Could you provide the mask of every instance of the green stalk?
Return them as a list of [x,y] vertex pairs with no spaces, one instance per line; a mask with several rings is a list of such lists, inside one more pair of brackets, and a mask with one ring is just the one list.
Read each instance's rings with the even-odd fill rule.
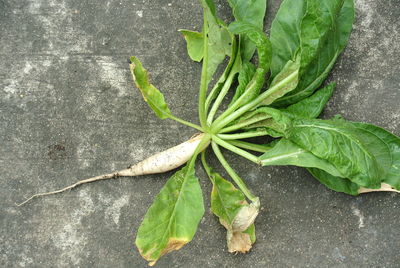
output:
[[232,113],[242,105],[243,105],[243,99],[244,101],[247,97],[248,99],[248,94],[251,94],[254,90],[259,89],[261,88],[264,82],[264,78],[263,77],[265,74],[265,72],[259,72],[258,70],[264,70],[262,69],[257,69],[257,70],[253,77],[251,81],[250,81],[242,95],[233,103],[229,106],[227,110],[223,112],[219,118],[216,121],[216,122],[221,118],[223,118],[227,116]]
[[219,145],[241,156],[257,164],[260,164],[260,161],[258,157],[252,154],[233,145],[225,141],[214,135],[213,134],[212,139],[213,141]]
[[215,120],[211,127],[213,132],[214,133],[218,133],[222,128],[248,111],[256,107],[260,104],[263,100],[272,95],[284,87],[288,83],[297,78],[298,72],[296,71],[266,91],[261,94],[255,99],[237,110],[229,114],[225,112],[219,117]]
[[205,151],[203,151],[201,155],[201,161],[204,168],[209,177],[211,178],[211,169],[207,163],[205,157]]
[[230,88],[232,84],[234,79],[237,72],[236,73],[233,69],[236,67],[233,67],[219,94],[212,107],[210,111],[207,120],[207,122],[210,126],[218,109],[223,100]]
[[227,75],[227,74],[231,69],[229,65],[228,65],[221,76],[217,82],[211,90],[207,97],[205,104],[205,108],[206,112],[208,111],[210,106],[212,102],[216,97],[217,94],[219,94],[219,92],[222,86],[220,85],[225,82],[225,79],[222,78]]
[[204,150],[201,154],[201,160],[203,167],[205,170],[208,176],[208,177],[212,183],[213,184],[215,183],[214,179],[212,175],[212,170],[210,166],[208,164],[205,157],[205,152]]
[[198,130],[202,132],[204,132],[203,128],[202,127],[187,121],[180,118],[176,117],[172,115],[170,115],[170,119],[174,120],[180,123],[193,128]]
[[203,60],[202,69],[201,80],[199,97],[198,108],[199,117],[200,123],[203,129],[208,129],[208,127],[206,117],[206,111],[205,107],[206,97],[208,86],[208,69],[208,39],[207,35],[208,31],[208,26],[206,14],[204,13],[203,18],[204,16],[203,30],[205,34],[204,35],[204,41]]
[[258,144],[251,143],[239,140],[229,140],[227,142],[234,146],[245,149],[257,152],[264,153],[268,151],[269,149],[267,146]]
[[189,170],[194,167],[197,156],[202,150],[205,144],[206,144],[210,141],[211,137],[211,135],[207,134],[206,133],[196,148],[190,161],[188,167]]
[[217,134],[217,138],[218,137],[224,140],[233,140],[244,139],[248,138],[264,136],[268,135],[268,132],[264,130],[259,130],[261,131],[247,132],[232,134]]
[[248,119],[231,126],[224,128],[223,129],[219,131],[219,133],[223,133],[232,132],[234,131],[250,125],[264,120],[272,117],[268,115],[266,116],[260,116]]
[[[240,57],[240,55],[236,55],[238,50],[237,47],[237,43],[235,38],[232,38],[232,54],[228,63],[223,73],[208,95],[205,104],[205,109],[207,113],[208,111],[212,101],[214,100],[216,96],[220,91],[223,83],[225,84],[227,77],[234,69],[237,57]],[[237,72],[236,70],[235,73]]]
[[222,154],[217,144],[213,141],[212,142],[212,147],[215,154],[224,168],[231,177],[238,187],[248,199],[252,202],[256,203],[258,200],[258,198],[252,194],[243,181],[237,174],[230,166]]

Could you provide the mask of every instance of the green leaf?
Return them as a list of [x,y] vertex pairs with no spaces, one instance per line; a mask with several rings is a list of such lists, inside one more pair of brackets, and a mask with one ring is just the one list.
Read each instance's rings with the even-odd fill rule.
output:
[[[299,55],[301,58],[300,77],[300,81],[296,89],[286,95],[274,103],[275,106],[286,106],[297,102],[312,94],[323,82],[335,63],[337,58],[347,44],[354,19],[354,5],[353,0],[308,0],[306,5],[303,1],[293,0],[285,0],[271,29],[271,40],[274,52],[272,68],[274,76],[282,67],[282,61],[292,59]],[[291,15],[292,10],[288,9],[297,7],[296,11]]]
[[290,92],[296,88],[298,84],[299,80],[300,57],[299,57],[294,61],[288,61],[280,73],[277,74],[271,83],[270,87],[268,88],[272,88],[279,84],[283,83],[284,85],[277,90],[262,101],[259,106],[269,105],[279,98]]
[[264,25],[264,18],[267,6],[267,0],[227,0],[232,9],[234,17],[238,21],[248,23],[262,30]]
[[272,119],[267,119],[250,125],[242,129],[246,130],[246,133],[251,132],[258,132],[262,131],[265,132],[265,136],[267,135],[274,138],[280,138],[284,136],[284,135],[280,129],[281,126],[278,124]]
[[143,67],[141,62],[134,56],[130,58],[131,62],[130,67],[131,72],[136,85],[140,90],[142,94],[144,99],[156,114],[159,118],[164,119],[169,118],[172,116],[170,111],[165,101],[163,94],[149,82],[148,72]]
[[313,176],[323,184],[334,191],[343,192],[352,195],[358,195],[358,189],[361,187],[346,178],[342,178],[340,173],[335,167],[325,160],[319,158],[286,139],[281,139],[273,147],[260,157],[261,163],[263,166],[276,165],[291,165],[303,167],[306,167]]
[[254,65],[252,63],[248,62],[243,62],[242,67],[239,73],[238,80],[239,84],[237,88],[230,104],[231,105],[243,94],[247,86],[251,80],[255,73],[256,69]]
[[352,195],[358,195],[359,193],[360,186],[353,182],[352,182],[348,179],[344,178],[336,177],[324,171],[317,168],[308,168],[308,171],[319,181],[330,189],[339,192],[341,192]]
[[162,256],[172,251],[177,250],[192,240],[195,234],[198,225],[204,213],[204,209],[202,193],[198,180],[195,176],[194,168],[189,168],[185,166],[171,177],[156,197],[153,203],[147,212],[141,225],[138,231],[135,243],[138,248],[141,255],[152,265]]
[[252,78],[247,84],[243,90],[244,83],[242,83],[246,81],[242,81],[239,90],[236,91],[235,98],[235,102],[232,102],[230,108],[231,110],[236,109],[248,103],[257,97],[260,93],[265,81],[265,75],[270,67],[272,54],[271,50],[272,48],[270,42],[265,34],[260,30],[256,27],[248,23],[238,22],[234,22],[229,26],[229,30],[236,34],[242,34],[248,37],[256,46],[258,51],[258,55],[259,63],[257,68],[254,73]]
[[283,136],[286,131],[292,124],[292,120],[279,110],[269,107],[260,107],[255,110],[245,114],[238,120],[236,124],[240,124],[243,125],[243,129],[268,128],[280,134],[271,134],[275,137],[279,137]]
[[380,185],[380,177],[383,172],[376,159],[373,153],[367,149],[369,144],[368,139],[365,133],[361,133],[345,122],[341,122],[328,120],[308,119],[298,119],[293,121],[293,125],[286,132],[286,138],[318,157],[326,160],[338,170],[342,176],[361,186],[369,188],[378,188]]
[[226,28],[213,23],[209,23],[208,40],[208,54],[213,56],[209,57],[208,66],[208,77],[210,82],[218,66],[224,61],[226,56],[232,57],[232,51],[233,35],[230,34]]
[[215,4],[213,0],[200,0],[201,4],[202,4],[204,9],[207,8],[214,17],[216,17],[216,11]]
[[[374,125],[363,123],[352,122],[352,125],[359,129],[363,130],[367,132],[376,137],[368,146],[375,151],[375,155],[377,159],[380,164],[385,170],[384,174],[381,174],[381,182],[386,183],[398,190],[400,190],[400,138],[387,131],[384,129]],[[389,151],[389,156],[387,155],[387,151]],[[381,142],[375,141],[377,140]]]
[[226,226],[230,226],[233,222],[234,218],[242,207],[247,204],[244,194],[239,190],[230,182],[224,179],[217,172],[210,171],[209,177],[213,184],[211,195],[211,209],[214,214],[219,218],[222,225]]
[[[392,153],[390,150],[390,146],[385,142],[383,138],[389,138],[392,142],[396,143],[395,136],[391,134],[386,131],[375,126],[361,123],[347,122],[341,121],[344,126],[362,143],[375,158],[380,170],[379,177],[379,182],[384,184],[390,169],[392,168]],[[323,176],[330,181],[334,181],[334,179],[329,176]],[[394,178],[399,182],[399,175],[396,174]],[[352,186],[352,190],[356,188]],[[322,175],[322,172],[317,173]]]
[[[379,180],[382,185],[386,183],[396,190],[400,190],[400,177],[399,173],[400,167],[400,139],[382,128],[369,124],[353,122],[346,122],[343,119],[335,121],[339,123],[346,124],[349,132],[356,136],[375,158],[380,168]],[[311,174],[322,183],[332,190],[345,193],[352,195],[358,195],[361,187],[347,178],[341,178],[341,175],[335,174],[321,167],[316,166],[313,168],[308,168]]]
[[259,62],[258,68],[261,68],[265,70],[265,72],[269,71],[272,59],[272,46],[270,41],[267,37],[265,33],[260,29],[251,24],[244,22],[235,21],[229,25],[229,29],[232,33],[237,34],[243,34],[247,36],[251,42],[255,44],[258,52],[258,56]]
[[339,34],[339,46],[342,51],[347,45],[350,37],[350,35],[352,30],[352,26],[355,19],[355,13],[354,0],[344,0],[344,2],[338,18],[337,21],[337,26]]
[[[248,23],[254,26],[260,30],[262,30],[264,25],[264,17],[266,12],[267,4],[267,0],[227,0],[232,9],[234,17],[238,21]],[[245,35],[240,35],[240,46],[242,61],[246,63],[251,59],[255,51],[255,44]]]
[[243,231],[243,233],[248,234],[250,235],[250,239],[252,244],[254,244],[256,241],[255,228],[255,224],[252,224],[247,230]]
[[[203,50],[206,51],[208,59],[207,64],[207,85],[211,80],[217,68],[224,60],[226,56],[232,57],[232,45],[234,36],[228,31],[224,22],[217,17],[214,4],[212,0],[201,0],[202,5],[204,10],[204,23],[207,25],[206,29],[203,29],[203,36],[206,36],[207,43],[206,44],[206,49],[203,45]],[[203,52],[203,57],[207,56]],[[208,57],[209,54],[212,57]]]
[[309,118],[311,119],[316,118],[320,115],[324,108],[326,104],[332,95],[336,85],[335,83],[332,83],[327,86],[323,88],[318,90],[317,92],[310,96],[302,100],[297,103],[291,105],[283,110],[291,115],[291,116],[299,118]]
[[210,92],[206,100],[205,107],[207,108],[204,110],[208,111],[209,105],[210,107],[212,101],[216,98],[223,88],[226,86],[230,87],[230,86],[234,79],[230,79],[230,77],[235,75],[241,70],[242,64],[241,60],[240,53],[237,42],[235,38],[233,38],[232,41],[231,52],[231,56],[227,65],[223,73],[216,83]]
[[290,141],[286,139],[281,139],[273,148],[269,150],[260,157],[261,163],[263,166],[280,165],[291,165],[303,167],[312,167],[316,168],[321,169],[335,176],[341,176],[341,173],[331,164],[327,161],[323,159],[317,157],[313,154],[308,151],[303,149],[297,145]]
[[271,77],[275,77],[283,69],[287,62],[296,60],[296,54],[298,53],[300,45],[300,27],[302,19],[306,11],[306,1],[300,0],[284,0],[281,4],[275,18],[272,23],[270,37],[273,50],[271,69]]
[[179,30],[183,35],[186,41],[188,54],[193,61],[199,62],[201,61],[203,57],[203,53],[204,39],[203,34],[198,32],[181,29],[182,30]]
[[231,103],[230,108],[233,109],[237,109],[242,106],[250,102],[258,96],[265,81],[265,73],[264,69],[260,68],[257,68],[252,78],[249,83],[245,86],[245,88],[240,96],[237,94],[238,98],[233,102]]
[[[344,1],[345,0],[308,0],[307,2],[306,13],[301,22],[301,34],[300,38],[301,42],[301,67],[306,68],[318,57],[322,56],[320,52],[333,52],[330,56],[335,55],[338,47],[340,47],[337,25],[340,14]],[[328,50],[326,46],[330,44],[335,44]]]

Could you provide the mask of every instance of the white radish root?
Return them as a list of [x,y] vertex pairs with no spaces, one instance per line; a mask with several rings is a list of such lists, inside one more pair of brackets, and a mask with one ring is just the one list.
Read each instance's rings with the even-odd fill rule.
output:
[[[33,199],[37,197],[51,195],[63,192],[74,188],[80,185],[101,180],[112,179],[122,177],[128,177],[151,174],[162,173],[172,170],[186,163],[191,158],[204,135],[203,133],[194,136],[189,140],[178,145],[156,154],[126,169],[115,172],[81,180],[71,185],[61,189],[49,192],[36,194],[27,199],[16,206],[21,206]],[[202,150],[206,148],[209,145],[207,143]]]

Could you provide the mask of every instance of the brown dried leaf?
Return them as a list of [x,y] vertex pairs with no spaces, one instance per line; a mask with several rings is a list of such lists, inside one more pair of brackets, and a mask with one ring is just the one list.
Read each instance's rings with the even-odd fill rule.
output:
[[227,241],[228,251],[231,253],[235,253],[239,252],[242,253],[246,253],[250,250],[252,246],[252,242],[249,234],[240,232],[241,231],[235,232],[233,232],[229,230],[227,232]]
[[361,194],[362,193],[377,192],[381,191],[394,192],[400,193],[400,191],[396,190],[395,188],[390,185],[386,183],[381,183],[381,188],[377,189],[372,189],[361,187],[358,192]]
[[232,228],[233,232],[242,232],[248,229],[254,222],[259,212],[259,202],[254,202],[256,203],[252,203],[249,205],[243,206],[233,220],[231,228]]

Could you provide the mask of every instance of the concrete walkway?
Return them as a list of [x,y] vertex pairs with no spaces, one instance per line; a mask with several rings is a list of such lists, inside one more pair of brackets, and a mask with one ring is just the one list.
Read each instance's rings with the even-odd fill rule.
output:
[[[81,179],[123,168],[152,154],[189,138],[195,131],[171,121],[156,119],[133,84],[127,61],[130,56],[137,55],[150,71],[152,82],[162,90],[173,112],[187,120],[197,122],[197,97],[201,67],[187,58],[184,40],[176,30],[182,28],[200,30],[202,14],[197,0],[153,1],[123,0],[113,1],[48,0],[0,0],[0,267],[148,267],[133,245],[135,233],[148,207],[171,173],[95,183],[59,195],[38,199],[22,207],[14,204],[35,193],[59,188]],[[180,251],[170,254],[159,261],[159,267],[400,267],[400,194],[376,193],[355,197],[333,192],[317,182],[303,169],[291,167],[260,167],[228,153],[228,158],[260,198],[263,210],[256,223],[258,239],[250,254],[234,256],[228,253],[225,244],[225,231],[208,209],[210,185],[200,167],[197,172],[203,188],[207,209],[194,240]],[[400,1],[357,0],[357,20],[349,46],[338,62],[329,80],[338,82],[338,87],[324,114],[327,118],[339,113],[349,120],[375,123],[400,136]],[[270,0],[269,17],[266,22],[268,28],[280,1]],[[226,1],[219,1],[222,17],[229,18]]]

